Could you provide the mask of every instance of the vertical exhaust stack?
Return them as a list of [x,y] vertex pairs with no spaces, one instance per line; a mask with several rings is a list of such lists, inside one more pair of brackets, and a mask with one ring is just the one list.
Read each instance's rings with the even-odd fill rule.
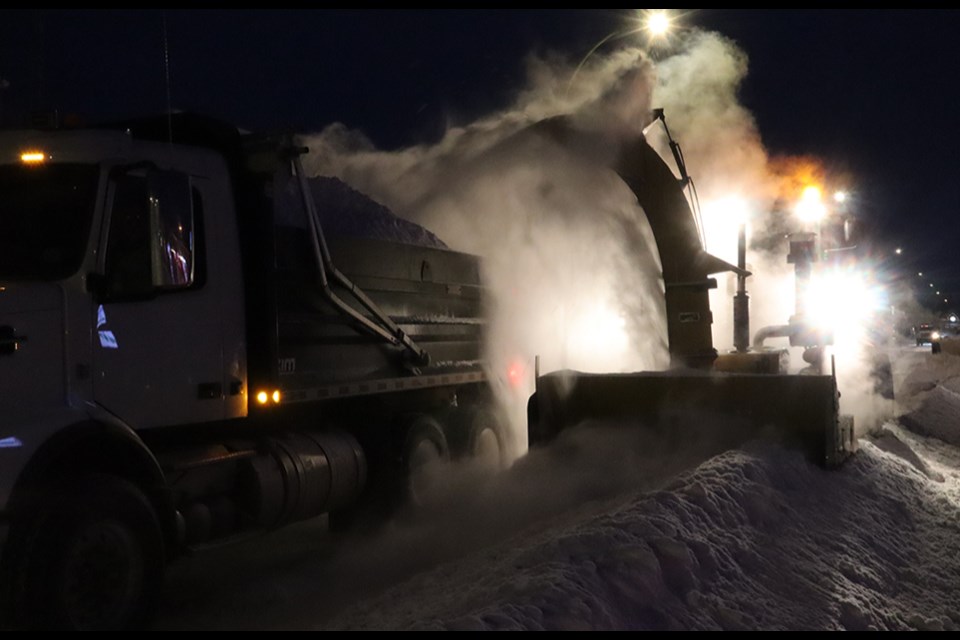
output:
[[734,297],[733,314],[734,331],[733,340],[734,346],[737,353],[746,353],[750,347],[749,297],[745,289],[746,277],[746,225],[742,224],[739,229],[738,244],[738,261],[737,265],[740,270],[737,274],[737,292]]

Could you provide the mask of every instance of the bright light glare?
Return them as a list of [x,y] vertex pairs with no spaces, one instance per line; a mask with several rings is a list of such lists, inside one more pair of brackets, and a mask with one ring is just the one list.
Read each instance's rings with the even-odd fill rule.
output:
[[266,391],[259,391],[256,396],[257,402],[262,405],[267,403],[268,399],[268,395]]
[[813,186],[809,186],[804,189],[800,200],[796,206],[795,211],[799,218],[805,222],[816,222],[822,219],[826,213],[826,209],[822,201],[820,188]]
[[742,223],[747,222],[749,215],[749,206],[747,202],[743,197],[737,196],[729,196],[706,203],[703,205],[704,217],[708,215],[724,220],[726,228],[736,231]]
[[870,332],[870,323],[875,319],[878,312],[886,308],[886,296],[882,288],[872,283],[864,273],[851,269],[842,269],[838,268],[814,275],[810,281],[806,299],[806,308],[810,321],[818,327],[833,332],[835,349],[850,351],[863,342]]
[[21,161],[25,163],[32,164],[41,163],[46,160],[46,156],[43,152],[39,151],[28,151],[22,153],[20,157]]
[[576,368],[584,369],[596,367],[601,371],[624,358],[630,345],[626,321],[623,314],[604,303],[593,303],[579,308],[575,314],[567,318],[566,335],[567,348],[566,353],[572,362],[585,364]]
[[274,390],[271,395],[271,398],[274,403],[279,403],[281,399],[281,394],[279,390]]
[[834,193],[834,200],[839,203],[845,202],[847,198],[846,192],[840,191]]
[[671,22],[670,18],[664,10],[657,10],[648,14],[646,18],[646,27],[649,33],[655,37],[663,36],[670,30]]
[[702,219],[708,251],[715,255],[731,262],[735,262],[737,258],[737,248],[740,226],[747,223],[750,217],[750,207],[748,201],[743,197],[732,195],[725,197],[704,202],[702,206]]

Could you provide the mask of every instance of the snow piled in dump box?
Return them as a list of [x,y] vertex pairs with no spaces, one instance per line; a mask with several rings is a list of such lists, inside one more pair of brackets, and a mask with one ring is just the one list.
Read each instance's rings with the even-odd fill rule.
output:
[[[408,244],[444,249],[449,248],[442,240],[424,227],[398,216],[386,207],[334,177],[319,176],[307,178],[324,233],[327,237],[346,236],[386,240]],[[303,211],[299,182],[293,178],[277,188],[277,223],[286,225],[307,228],[307,223]]]

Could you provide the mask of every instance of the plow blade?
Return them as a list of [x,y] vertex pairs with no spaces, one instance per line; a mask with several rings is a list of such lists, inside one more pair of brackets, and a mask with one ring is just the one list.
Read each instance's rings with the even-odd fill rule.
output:
[[803,450],[811,461],[828,468],[837,466],[856,450],[852,416],[840,416],[836,380],[830,375],[748,374],[708,372],[649,372],[618,374],[592,374],[569,371],[559,371],[537,377],[537,387],[528,404],[528,435],[530,448],[546,444],[566,429],[587,422],[606,422],[642,428],[670,450],[697,447],[707,453],[718,453],[757,438],[772,439]]

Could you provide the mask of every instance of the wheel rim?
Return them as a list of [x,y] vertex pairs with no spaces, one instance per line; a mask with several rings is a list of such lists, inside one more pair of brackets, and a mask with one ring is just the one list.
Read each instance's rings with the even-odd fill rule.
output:
[[63,599],[66,612],[78,629],[118,628],[123,626],[125,617],[136,600],[143,586],[144,564],[140,547],[131,531],[119,522],[107,520],[92,522],[81,529],[67,552],[63,568]]

